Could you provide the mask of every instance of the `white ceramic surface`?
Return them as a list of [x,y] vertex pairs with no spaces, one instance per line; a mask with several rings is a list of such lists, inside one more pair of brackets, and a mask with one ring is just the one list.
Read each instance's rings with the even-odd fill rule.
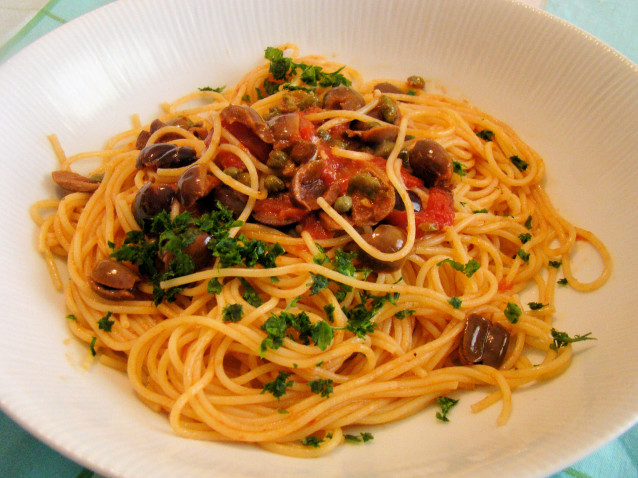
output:
[[[505,0],[382,0],[255,0],[231,1],[121,0],[73,21],[33,44],[0,67],[0,156],[2,216],[0,262],[3,271],[0,294],[0,406],[24,427],[69,457],[105,475],[134,477],[203,476],[368,476],[540,476],[562,469],[627,429],[638,419],[637,317],[638,233],[636,154],[638,150],[638,68],[597,40],[538,10]],[[404,77],[415,72],[437,81],[508,123],[547,159],[548,189],[561,213],[582,227],[595,231],[607,244],[616,262],[612,279],[604,288],[590,295],[563,289],[558,292],[558,328],[574,333],[592,332],[599,341],[578,344],[572,367],[557,380],[515,392],[513,416],[506,426],[496,427],[497,406],[473,416],[468,407],[481,393],[462,398],[450,424],[437,423],[434,408],[399,423],[373,428],[373,443],[342,447],[328,457],[306,461],[269,454],[254,447],[189,441],[174,436],[164,416],[156,415],[137,400],[124,376],[99,365],[84,373],[76,365],[83,349],[67,339],[62,296],[53,291],[43,262],[35,251],[36,231],[26,212],[31,202],[54,193],[48,174],[57,164],[45,137],[55,131],[68,152],[99,148],[109,136],[128,127],[132,112],[149,122],[159,110],[160,101],[172,99],[201,86],[233,84],[248,69],[260,63],[264,47],[289,41],[299,43],[302,53],[322,53],[359,68],[366,77]],[[579,265],[584,275],[598,267],[588,259]]]

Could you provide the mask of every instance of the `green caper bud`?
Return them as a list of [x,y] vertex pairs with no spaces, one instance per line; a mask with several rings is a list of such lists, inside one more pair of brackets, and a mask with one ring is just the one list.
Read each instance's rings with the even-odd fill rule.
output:
[[298,106],[300,110],[304,110],[310,107],[318,105],[318,99],[314,93],[308,92],[304,92],[300,91],[299,93]]
[[360,191],[371,199],[380,190],[382,186],[378,178],[375,177],[369,173],[365,173],[357,174],[350,179],[348,186],[348,193],[350,194],[355,191]]
[[392,123],[396,120],[397,116],[398,108],[396,104],[392,99],[385,95],[382,95],[379,100],[380,111],[383,118],[386,122]]
[[341,214],[347,213],[352,207],[352,198],[346,195],[337,198],[333,206],[336,211]]
[[92,183],[99,183],[103,180],[104,174],[105,173],[96,173],[94,174],[93,174],[89,177],[89,181]]
[[390,155],[394,147],[395,143],[392,141],[386,140],[377,145],[375,149],[375,155],[386,158]]
[[270,192],[279,192],[285,190],[285,184],[280,178],[276,176],[271,174],[272,175],[267,175],[264,179],[264,187]]
[[403,167],[408,167],[409,165],[409,152],[406,148],[402,148],[398,154],[398,157],[401,159]]
[[235,179],[245,185],[250,186],[251,182],[250,175],[248,172],[240,172]]
[[224,170],[223,172],[234,179],[237,179],[240,173],[240,171],[238,168],[234,167],[229,167],[225,169]]
[[269,155],[267,162],[267,166],[272,169],[282,169],[285,165],[288,160],[288,155],[284,151],[280,150],[272,150]]
[[409,86],[418,89],[423,89],[425,85],[425,81],[423,77],[417,75],[413,75],[407,78],[408,87]]
[[332,145],[342,149],[348,149],[348,143],[345,141],[341,139],[336,139],[332,141]]

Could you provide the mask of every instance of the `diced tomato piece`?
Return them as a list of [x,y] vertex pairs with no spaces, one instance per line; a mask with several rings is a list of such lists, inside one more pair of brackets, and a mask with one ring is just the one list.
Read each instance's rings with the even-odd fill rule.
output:
[[[429,191],[429,198],[425,209],[415,213],[415,221],[417,229],[417,236],[423,235],[423,228],[418,227],[422,224],[428,224],[441,231],[446,226],[451,226],[454,221],[454,217],[453,200],[450,193],[441,188],[432,187]],[[407,226],[407,211],[402,211],[394,210],[385,218],[389,223],[406,230]]]
[[313,123],[305,118],[304,116],[300,114],[299,127],[299,133],[302,139],[309,141],[315,140],[316,136],[315,131],[315,127]]
[[309,232],[313,239],[328,239],[334,237],[334,232],[326,230],[315,214],[310,214],[303,219],[302,226],[303,230]]
[[[416,177],[411,174],[402,166],[400,169],[401,176],[406,188],[421,187],[425,185],[422,180]],[[381,168],[385,171],[386,166],[387,162],[385,158],[379,157],[375,157],[372,161]]]
[[511,290],[511,289],[513,285],[512,283],[506,281],[506,279],[501,279],[498,284],[498,290],[501,292],[507,291]]
[[223,170],[230,167],[234,167],[242,171],[246,169],[245,164],[234,154],[230,152],[226,151],[220,151],[215,158],[215,163]]
[[256,215],[262,220],[266,220],[268,224],[275,225],[284,225],[288,223],[301,221],[308,214],[307,210],[295,207],[287,194],[276,198],[268,198],[256,201],[253,212]]

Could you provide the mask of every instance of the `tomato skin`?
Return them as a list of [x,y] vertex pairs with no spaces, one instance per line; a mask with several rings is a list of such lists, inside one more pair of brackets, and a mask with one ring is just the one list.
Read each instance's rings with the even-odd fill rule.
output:
[[245,164],[234,154],[230,152],[226,151],[221,151],[216,155],[215,159],[215,163],[223,170],[230,167],[234,167],[242,171],[246,170]]
[[284,195],[276,198],[268,198],[256,201],[253,212],[261,216],[271,218],[269,224],[276,225],[284,225],[293,222],[298,222],[308,215],[308,211],[304,209],[298,208],[293,205],[288,195]]
[[303,219],[302,223],[302,227],[303,231],[309,232],[313,239],[329,239],[334,237],[334,232],[326,230],[315,214],[310,214]]
[[[409,173],[402,165],[400,169],[401,176],[406,188],[409,189],[415,187],[423,187],[424,185],[423,181]],[[387,162],[385,158],[379,157],[375,157],[372,161],[378,166],[385,171]]]
[[500,280],[498,284],[498,288],[499,292],[503,292],[508,291],[512,289],[513,285],[512,283],[508,282],[504,278]]
[[[454,217],[453,201],[450,193],[442,188],[434,187],[429,189],[429,198],[425,209],[415,213],[415,220],[418,238],[424,234],[423,229],[418,227],[422,224],[428,224],[434,226],[438,230],[442,230],[445,226],[449,226],[453,225]],[[402,211],[394,210],[385,218],[389,223],[398,227],[405,229],[407,228],[407,211]]]
[[308,141],[312,141],[316,139],[316,133],[314,124],[310,121],[305,118],[302,114],[300,114],[299,125],[299,134],[301,138]]

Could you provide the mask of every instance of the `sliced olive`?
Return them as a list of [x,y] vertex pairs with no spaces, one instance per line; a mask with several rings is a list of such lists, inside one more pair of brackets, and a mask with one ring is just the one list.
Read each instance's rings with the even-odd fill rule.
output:
[[263,162],[266,161],[271,150],[274,139],[273,135],[268,125],[255,110],[247,106],[241,105],[229,105],[221,111],[220,116],[224,127],[239,141],[258,159]]
[[461,361],[467,364],[481,363],[483,357],[485,342],[490,328],[491,322],[487,319],[477,314],[471,314],[466,320],[465,326],[459,351]]
[[509,344],[509,331],[499,324],[494,322],[491,326],[490,331],[486,339],[483,354],[483,364],[497,368],[502,364]]
[[298,113],[288,113],[273,117],[268,123],[274,139],[274,145],[275,149],[281,149],[289,147],[299,135],[300,121],[300,117]]
[[[393,225],[381,224],[375,228],[372,234],[366,234],[362,235],[368,243],[383,253],[393,253],[399,251],[405,243],[405,238],[402,231]],[[395,261],[386,261],[380,260],[370,255],[361,249],[358,252],[358,257],[363,266],[377,272],[393,272],[399,269],[403,264],[406,258]]]
[[290,152],[290,157],[295,163],[300,164],[310,161],[316,158],[318,149],[317,145],[310,141],[304,140],[299,140],[294,143]]
[[347,191],[348,195],[352,197],[351,219],[356,226],[371,226],[375,225],[383,219],[393,210],[395,202],[395,191],[384,171],[376,166],[370,165],[366,165],[361,168],[362,172],[352,177],[349,182]]
[[176,198],[185,208],[189,208],[195,204],[195,202],[209,194],[213,187],[214,183],[211,176],[207,175],[207,168],[199,164],[195,164],[184,171],[178,180]]
[[435,186],[446,186],[452,176],[453,168],[453,164],[449,154],[439,143],[433,140],[426,139],[417,141],[409,152],[409,163],[412,169],[414,175],[424,181],[424,185],[428,188]]
[[249,197],[235,190],[228,186],[222,184],[214,188],[211,194],[206,198],[215,202],[210,206],[213,206],[218,201],[233,213],[234,217],[238,217],[244,209]]
[[345,86],[341,85],[327,91],[323,99],[324,108],[331,110],[357,110],[361,108],[365,105],[365,100],[361,94],[355,90]]
[[117,300],[122,299],[132,299],[135,297],[133,291],[136,282],[140,280],[138,274],[123,264],[112,260],[106,259],[97,263],[91,273],[89,283],[92,289],[99,295],[105,298]]
[[195,162],[197,158],[195,150],[188,146],[178,146],[168,143],[157,143],[145,147],[140,152],[137,159],[136,166],[140,169],[144,167],[159,168],[178,168],[186,166]]
[[467,317],[459,351],[459,357],[462,362],[469,365],[480,363],[497,368],[501,365],[506,354],[509,342],[509,331],[499,324],[494,323],[478,314],[472,314]]
[[322,175],[325,165],[324,161],[319,160],[308,162],[299,167],[292,179],[290,187],[290,197],[293,203],[309,211],[321,208],[317,203],[318,197],[323,197],[329,204],[333,204],[338,195],[338,186],[334,182],[331,186],[322,179]]
[[69,170],[52,171],[52,178],[63,190],[70,192],[92,192],[98,189],[99,185],[99,182],[92,181],[91,179]]
[[379,91],[382,93],[386,93],[403,94],[404,92],[401,88],[397,87],[397,86],[387,82],[384,82],[374,85],[374,89]]
[[143,229],[147,226],[148,221],[161,212],[170,210],[171,205],[175,195],[173,188],[169,185],[165,184],[156,184],[148,182],[144,185],[137,194],[133,204],[133,214],[139,226]]
[[[414,211],[417,212],[421,211],[422,207],[422,203],[421,199],[419,195],[412,191],[407,191],[409,197],[412,203]],[[403,201],[398,193],[395,190],[395,203],[394,210],[404,211],[406,210]]]

